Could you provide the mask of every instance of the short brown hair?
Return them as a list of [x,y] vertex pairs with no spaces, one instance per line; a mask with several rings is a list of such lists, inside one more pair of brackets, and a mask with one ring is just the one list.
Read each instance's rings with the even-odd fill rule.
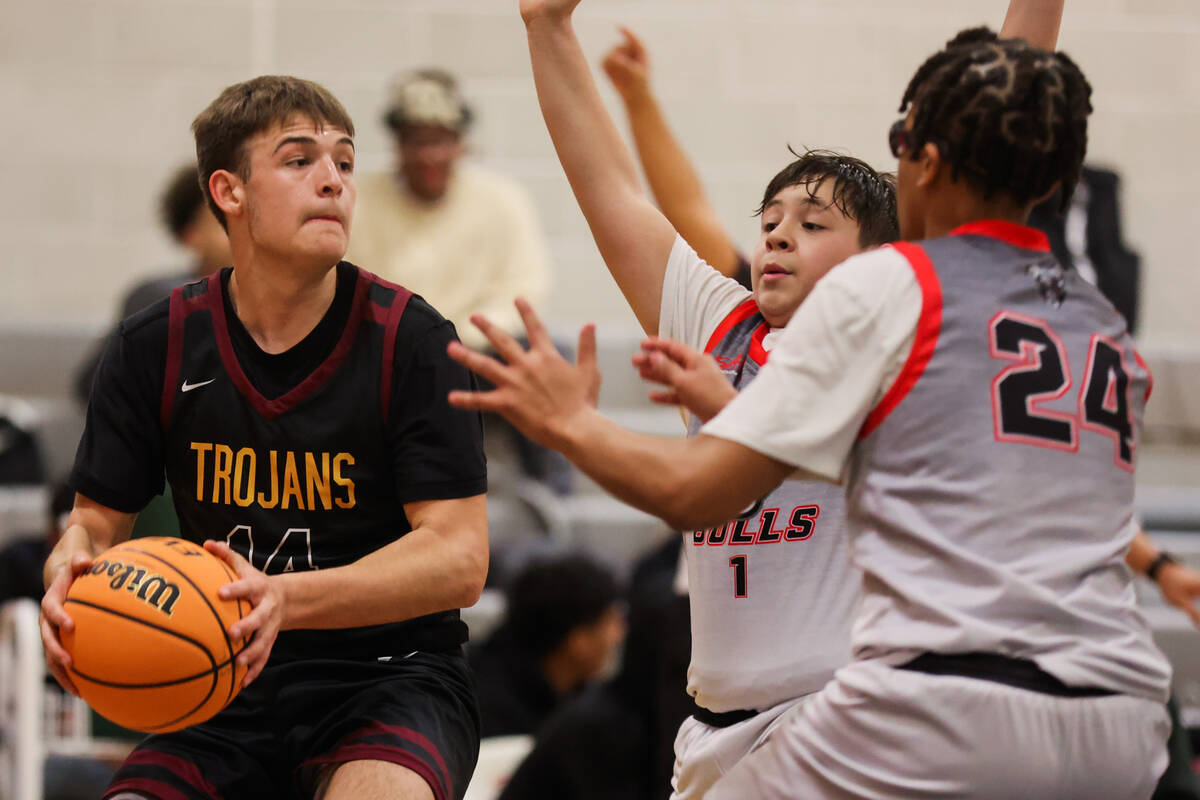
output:
[[207,203],[220,223],[227,229],[224,215],[211,196],[208,185],[213,172],[227,170],[237,174],[245,180],[249,178],[249,165],[246,159],[245,144],[249,139],[276,124],[283,124],[296,115],[307,116],[320,125],[341,129],[354,136],[354,126],[349,114],[332,93],[318,83],[294,77],[266,75],[227,87],[192,123],[196,144],[199,179]]

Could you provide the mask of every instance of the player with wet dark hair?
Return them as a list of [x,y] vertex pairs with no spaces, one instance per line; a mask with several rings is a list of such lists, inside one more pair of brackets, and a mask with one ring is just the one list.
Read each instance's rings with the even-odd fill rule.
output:
[[860,159],[828,150],[808,150],[802,154],[789,147],[789,151],[798,158],[773,177],[764,191],[763,198],[755,213],[761,217],[778,194],[788,187],[803,186],[813,202],[821,202],[818,194],[822,186],[829,180],[829,203],[846,217],[858,224],[858,244],[864,249],[895,241],[899,235],[896,217],[895,182],[893,175],[879,172]]

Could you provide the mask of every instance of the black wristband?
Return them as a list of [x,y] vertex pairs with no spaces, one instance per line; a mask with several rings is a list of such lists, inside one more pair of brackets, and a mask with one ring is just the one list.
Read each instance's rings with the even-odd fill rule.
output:
[[1163,550],[1152,560],[1145,571],[1145,575],[1153,581],[1157,582],[1158,578],[1158,574],[1165,565],[1179,563],[1178,559],[1167,551]]

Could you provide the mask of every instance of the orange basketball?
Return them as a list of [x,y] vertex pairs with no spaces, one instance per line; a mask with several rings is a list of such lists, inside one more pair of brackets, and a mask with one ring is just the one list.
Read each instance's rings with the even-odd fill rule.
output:
[[231,640],[226,630],[251,609],[245,601],[223,601],[216,595],[219,587],[237,578],[231,568],[196,544],[177,538],[157,537],[132,540],[111,548],[95,559],[89,570],[77,578],[68,591],[65,607],[75,624],[73,632],[62,631],[62,642],[72,658],[71,678],[88,704],[98,713],[121,726],[145,732],[163,732],[177,730],[208,719],[229,704],[239,691],[245,670],[234,663],[247,641]]

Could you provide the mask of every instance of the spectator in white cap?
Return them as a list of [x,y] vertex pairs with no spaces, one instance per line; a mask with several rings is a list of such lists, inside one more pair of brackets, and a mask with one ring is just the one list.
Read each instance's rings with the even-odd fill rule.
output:
[[403,75],[393,85],[383,119],[396,141],[397,165],[392,173],[363,176],[359,180],[358,206],[347,259],[376,271],[380,276],[420,294],[451,320],[469,345],[484,347],[487,343],[468,321],[469,315],[480,311],[514,334],[524,331],[510,301],[514,295],[526,296],[536,307],[547,295],[550,275],[545,245],[528,194],[512,180],[461,159],[467,149],[463,138],[473,118],[453,76],[442,70],[424,69]]

